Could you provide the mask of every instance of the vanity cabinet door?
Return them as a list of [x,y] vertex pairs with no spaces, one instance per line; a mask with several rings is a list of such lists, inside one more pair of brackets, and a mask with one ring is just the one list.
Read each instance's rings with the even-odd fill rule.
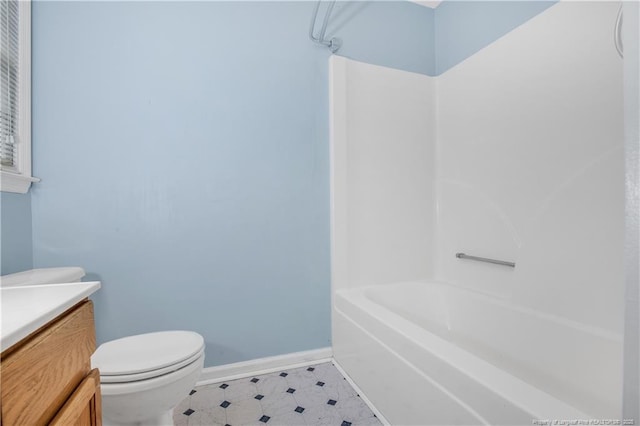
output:
[[51,422],[49,426],[102,426],[101,416],[100,378],[98,369],[93,369],[88,376],[84,379]]
[[5,426],[38,426],[47,425],[91,371],[90,358],[96,348],[93,306],[91,301],[84,301],[11,348],[1,353],[0,372],[1,381],[0,394],[0,425]]

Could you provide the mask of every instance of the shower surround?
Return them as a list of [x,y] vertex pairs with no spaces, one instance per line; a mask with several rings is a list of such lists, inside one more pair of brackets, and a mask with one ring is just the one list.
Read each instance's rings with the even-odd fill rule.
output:
[[[612,30],[619,4],[600,2],[560,2],[436,78],[357,62],[335,56],[331,58],[332,210],[332,317],[334,357],[391,424],[531,424],[533,420],[618,418],[621,406],[622,370],[624,196],[622,63],[612,43]],[[515,268],[456,258],[458,252],[515,262]]]

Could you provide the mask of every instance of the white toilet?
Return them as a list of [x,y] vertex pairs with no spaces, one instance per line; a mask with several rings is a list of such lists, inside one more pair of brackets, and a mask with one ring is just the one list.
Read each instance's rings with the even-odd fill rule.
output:
[[172,412],[174,407],[186,397],[197,381],[203,367],[204,357],[204,341],[201,335],[187,331],[166,331],[126,337],[101,344],[92,357],[92,367],[100,370],[103,415],[104,426],[119,425],[138,425],[143,426],[173,425]]
[[[204,362],[204,338],[195,332],[185,331],[165,331],[131,336],[107,342],[99,346],[92,357],[92,367],[100,370],[102,402],[103,425],[108,426],[122,425],[150,426],[173,425],[172,412],[174,407],[186,397],[199,378]],[[2,277],[0,285],[7,286],[33,285],[78,282],[85,274],[83,268],[52,268],[36,269]]]

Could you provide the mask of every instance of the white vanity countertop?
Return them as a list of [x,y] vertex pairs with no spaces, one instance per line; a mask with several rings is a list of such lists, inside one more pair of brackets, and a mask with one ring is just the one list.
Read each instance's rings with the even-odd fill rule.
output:
[[3,351],[29,335],[99,289],[102,284],[98,281],[84,282],[7,287],[0,288],[0,350]]

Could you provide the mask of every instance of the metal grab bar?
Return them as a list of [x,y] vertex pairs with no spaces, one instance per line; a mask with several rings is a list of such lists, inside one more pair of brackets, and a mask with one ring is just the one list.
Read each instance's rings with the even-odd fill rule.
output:
[[456,258],[462,259],[466,259],[484,262],[500,265],[506,266],[513,267],[515,268],[516,264],[513,262],[499,260],[487,258],[468,255],[464,253],[456,253]]

